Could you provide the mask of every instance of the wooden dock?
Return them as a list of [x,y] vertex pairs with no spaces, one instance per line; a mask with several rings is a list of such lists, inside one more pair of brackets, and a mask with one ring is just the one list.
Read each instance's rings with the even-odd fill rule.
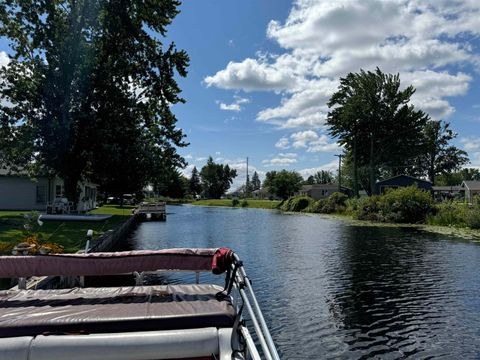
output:
[[134,212],[141,220],[155,220],[166,221],[166,202],[143,202],[138,205]]

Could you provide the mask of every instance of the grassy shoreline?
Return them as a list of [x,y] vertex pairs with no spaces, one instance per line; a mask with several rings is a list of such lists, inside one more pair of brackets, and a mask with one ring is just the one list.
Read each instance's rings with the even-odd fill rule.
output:
[[366,220],[362,220],[354,219],[353,216],[344,214],[327,214],[317,213],[295,212],[282,212],[285,214],[298,215],[302,215],[342,221],[352,226],[375,227],[384,227],[407,228],[417,229],[418,230],[433,233],[450,236],[458,237],[480,243],[480,230],[447,226],[423,224],[393,223],[378,222]]
[[[65,254],[75,252],[85,247],[86,233],[91,228],[94,232],[94,239],[107,231],[115,228],[128,219],[131,214],[132,207],[121,208],[114,206],[105,206],[91,212],[94,214],[110,214],[114,216],[104,221],[43,221],[43,225],[39,227],[38,232],[42,237],[42,241],[56,243],[63,246]],[[0,245],[8,248],[10,244],[15,244],[20,242],[24,239],[25,235],[23,228],[24,220],[24,214],[30,213],[27,211],[0,211]]]
[[281,201],[269,200],[257,200],[251,199],[239,200],[239,203],[234,207],[231,199],[206,199],[204,200],[197,200],[190,203],[190,205],[201,206],[221,207],[244,208],[270,209],[276,209],[280,202]]
[[[412,228],[427,232],[458,237],[480,243],[480,230],[479,230],[449,226],[422,224],[388,223],[354,219],[352,215],[334,213],[334,214],[311,213],[305,212],[284,212],[285,214],[302,215],[331,219],[340,220],[354,226],[390,227],[405,228]],[[231,199],[213,199],[209,200],[200,200],[190,203],[190,205],[216,207],[229,207],[233,208]],[[280,202],[281,201],[259,200],[247,200],[249,208],[267,209],[266,210],[276,209]],[[235,207],[242,207],[238,205]]]

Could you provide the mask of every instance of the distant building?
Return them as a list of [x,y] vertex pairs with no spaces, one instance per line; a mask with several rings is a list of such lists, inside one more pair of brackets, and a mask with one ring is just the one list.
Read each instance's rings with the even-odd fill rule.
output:
[[[53,203],[56,199],[60,199],[64,198],[64,183],[62,179],[58,178],[50,178],[41,176],[33,180],[26,175],[17,173],[11,174],[6,170],[0,169],[0,210],[34,210],[45,211],[48,205]],[[96,207],[97,185],[89,182],[79,184],[81,192],[79,197],[80,201],[76,210],[81,211],[87,211]]]
[[265,188],[266,187],[259,189],[252,192],[251,194],[254,199],[271,200],[281,200],[281,198],[274,194],[270,192],[269,187]]
[[399,175],[380,181],[375,184],[375,194],[379,195],[384,193],[390,189],[394,189],[404,187],[412,186],[414,185],[421,189],[428,191],[432,191],[432,183],[428,181],[407,175]]
[[461,185],[465,192],[465,200],[470,203],[472,203],[474,199],[475,196],[480,196],[480,181],[463,181]]
[[465,189],[461,187],[463,186],[433,186],[432,189],[435,201],[459,200],[464,198],[464,193]]
[[339,184],[329,183],[327,184],[321,184],[303,185],[299,191],[297,195],[308,196],[316,200],[318,200],[329,196],[335,192],[341,192],[347,195],[351,195],[351,189],[343,186],[339,189]]

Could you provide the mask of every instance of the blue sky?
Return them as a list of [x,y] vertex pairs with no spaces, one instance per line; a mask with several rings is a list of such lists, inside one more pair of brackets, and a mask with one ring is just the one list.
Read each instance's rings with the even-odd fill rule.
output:
[[[341,151],[333,140],[328,137],[324,124],[327,109],[325,104],[338,84],[338,78],[350,72],[379,67],[386,72],[399,73],[405,86],[413,84],[418,90],[411,102],[435,118],[447,120],[459,135],[455,144],[468,151],[472,163],[468,166],[480,167],[480,2],[476,0],[439,0],[433,1],[401,0],[299,0],[295,1],[275,0],[186,0],[180,7],[181,12],[169,28],[168,39],[187,51],[191,59],[188,77],[179,81],[186,103],[173,107],[181,126],[191,146],[181,150],[190,165],[183,171],[188,175],[193,166],[202,167],[209,154],[218,161],[228,163],[239,171],[234,187],[245,180],[245,158],[249,156],[251,168],[262,175],[269,170],[287,169],[300,171],[305,177],[320,169],[336,170],[337,160],[333,155]],[[0,40],[0,64],[3,51],[8,51],[6,43]]]
[[209,154],[220,161],[228,162],[239,170],[238,183],[244,180],[244,157],[249,156],[251,165],[262,174],[270,170],[286,168],[299,171],[306,176],[320,169],[336,169],[337,159],[333,156],[341,150],[328,136],[324,124],[327,100],[338,84],[338,78],[350,72],[378,67],[387,72],[400,73],[404,85],[414,84],[417,88],[413,103],[437,119],[446,119],[459,135],[455,143],[469,152],[472,166],[480,167],[480,96],[479,70],[480,3],[476,1],[385,1],[381,0],[359,1],[271,1],[185,1],[181,8],[181,13],[170,28],[169,37],[190,54],[191,64],[188,78],[180,81],[187,104],[174,107],[180,126],[185,129],[191,145],[182,151],[190,163],[186,173],[195,165],[200,168]]

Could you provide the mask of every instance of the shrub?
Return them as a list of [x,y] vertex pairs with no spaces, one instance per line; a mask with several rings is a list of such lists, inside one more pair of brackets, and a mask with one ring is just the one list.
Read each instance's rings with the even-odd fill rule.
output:
[[247,200],[243,200],[241,203],[241,207],[243,208],[248,207],[248,201]]
[[375,195],[374,196],[366,197],[356,200],[355,204],[356,208],[354,212],[354,217],[360,220],[381,221],[383,220],[380,213],[381,212],[380,201],[380,197]]
[[325,203],[323,207],[323,212],[326,213],[333,213],[344,212],[346,206],[345,205],[348,198],[345,194],[339,192],[335,192],[327,198],[325,199]]
[[468,227],[472,229],[480,229],[480,209],[479,207],[475,207],[467,210],[465,216],[465,222]]
[[292,197],[285,201],[281,206],[281,210],[286,211],[299,212],[305,209],[310,206],[313,200],[312,198],[305,196],[295,196],[297,197]]
[[327,214],[344,212],[346,207],[346,202],[348,198],[345,194],[339,192],[335,192],[327,198],[316,201],[309,206],[306,210],[307,212],[316,213],[325,213]]
[[438,204],[435,208],[433,212],[427,218],[427,223],[432,225],[447,226],[454,226],[463,227],[467,226],[465,216],[468,209],[466,205],[467,204],[455,202],[445,202],[447,203]]
[[467,204],[459,202],[446,202],[448,203],[443,203],[436,206],[435,213],[429,216],[427,220],[429,224],[434,225],[462,227],[468,227],[472,229],[480,229],[480,207],[476,206],[470,207]]
[[345,205],[346,206],[345,211],[346,214],[354,216],[358,208],[359,203],[360,199],[356,198],[350,198],[346,200]]
[[305,212],[312,213],[324,213],[325,199],[319,199],[319,200],[312,202],[305,210]]
[[432,212],[434,206],[432,197],[428,192],[421,190],[414,186],[410,186],[389,191],[387,193],[380,197],[380,209],[385,221],[399,223],[424,223],[428,214]]
[[232,206],[234,207],[238,206],[240,202],[239,201],[238,199],[232,199]]

